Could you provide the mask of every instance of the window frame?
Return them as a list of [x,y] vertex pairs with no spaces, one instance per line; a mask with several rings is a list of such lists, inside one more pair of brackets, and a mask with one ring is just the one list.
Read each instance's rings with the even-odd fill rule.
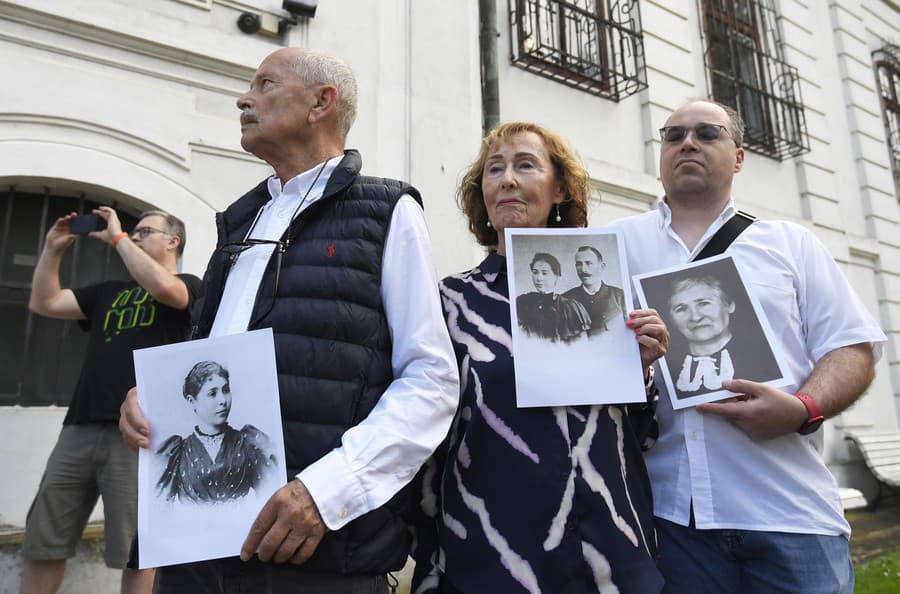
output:
[[[90,213],[96,205],[109,205],[116,209],[124,228],[131,228],[137,222],[140,211],[88,193],[57,188],[7,184],[0,189],[0,226],[4,230],[0,244],[0,314],[13,324],[4,324],[0,331],[4,343],[20,354],[21,358],[11,357],[0,364],[0,406],[68,406],[77,382],[87,345],[87,335],[78,330],[77,321],[46,318],[27,310],[34,268],[43,249],[46,232],[57,216],[73,210],[82,214]],[[61,281],[64,287],[77,287],[102,280],[129,279],[127,270],[109,246],[92,239],[78,239],[66,252],[60,267]],[[59,346],[56,352],[42,352],[41,344]],[[21,266],[32,268],[23,281]],[[20,227],[17,239],[12,237],[13,226]],[[16,206],[17,198],[24,206],[24,212]],[[34,216],[26,216],[29,209]]]
[[704,65],[707,74],[709,97],[734,108],[745,122],[744,144],[746,149],[780,160],[801,155],[810,151],[797,70],[783,59],[783,46],[777,21],[779,17],[770,0],[699,0],[701,34],[704,42]]
[[[647,87],[639,7],[637,0],[610,2],[606,0],[509,0],[511,61],[513,65],[568,86],[605,98],[618,101]],[[630,56],[617,55],[616,47],[630,48]]]
[[885,137],[891,169],[893,174],[895,194],[900,200],[900,46],[885,43],[883,47],[872,53],[876,84],[885,132]]

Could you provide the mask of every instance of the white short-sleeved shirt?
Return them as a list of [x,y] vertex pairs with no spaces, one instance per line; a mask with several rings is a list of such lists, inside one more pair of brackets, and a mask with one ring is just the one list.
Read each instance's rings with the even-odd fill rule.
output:
[[[849,536],[849,526],[844,519],[836,482],[822,460],[823,431],[805,437],[795,433],[758,443],[722,417],[701,414],[693,408],[673,411],[665,386],[661,385],[659,406],[660,438],[646,456],[654,494],[654,514],[675,523],[688,526],[692,505],[698,529],[737,529]],[[792,383],[780,388],[788,392],[796,392],[811,372],[815,361],[836,348],[870,342],[878,358],[886,337],[859,299],[823,244],[805,227],[782,221],[757,221],[744,231],[726,251],[738,264],[751,292],[758,298],[783,352]],[[732,200],[691,251],[671,228],[671,212],[663,199],[656,210],[612,223],[611,227],[623,231],[631,275],[689,263],[736,210]]]

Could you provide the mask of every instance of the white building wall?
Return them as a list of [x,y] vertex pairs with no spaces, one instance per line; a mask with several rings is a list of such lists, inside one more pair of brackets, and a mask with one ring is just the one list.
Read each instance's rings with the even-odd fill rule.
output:
[[[268,166],[240,150],[236,102],[262,58],[285,42],[336,53],[353,65],[360,82],[360,113],[347,144],[362,151],[365,173],[407,179],[422,191],[440,275],[471,267],[483,253],[470,237],[453,198],[460,174],[478,150],[481,118],[477,3],[434,0],[320,0],[316,17],[293,28],[284,40],[240,33],[234,24],[243,10],[284,17],[280,0],[66,0],[0,0],[0,139],[0,183],[89,189],[96,195],[135,206],[165,208],[186,220],[189,236],[183,269],[200,275],[215,241],[211,216],[269,173]],[[896,398],[900,397],[900,225],[869,54],[885,41],[900,40],[900,14],[895,3],[882,0],[834,0],[827,2],[781,1],[782,27],[787,59],[800,70],[811,152],[799,158],[780,162],[750,152],[734,187],[739,206],[762,217],[788,219],[810,227],[825,241],[872,311],[878,314],[891,339],[874,383],[865,399],[833,422],[828,431],[828,455],[842,482],[850,479],[842,465],[851,458],[840,439],[842,427],[898,427]],[[595,183],[590,222],[595,225],[650,208],[659,193],[657,132],[671,111],[689,98],[708,94],[697,0],[640,1],[649,88],[615,104],[510,66],[508,4],[498,0],[501,118],[535,120],[563,134],[578,148]],[[5,468],[15,468],[17,480],[0,484],[0,524],[20,526],[59,428],[61,410],[0,408],[0,458]]]

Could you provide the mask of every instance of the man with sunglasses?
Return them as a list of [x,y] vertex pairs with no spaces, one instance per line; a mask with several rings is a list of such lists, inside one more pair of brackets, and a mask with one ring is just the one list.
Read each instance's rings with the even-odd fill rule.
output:
[[[156,587],[160,594],[227,591],[344,593],[387,592],[387,572],[400,569],[407,560],[410,536],[403,517],[411,497],[407,485],[448,432],[459,397],[458,369],[441,310],[434,267],[418,191],[403,182],[361,175],[360,153],[343,147],[357,110],[356,80],[348,65],[331,55],[298,48],[283,48],[269,55],[258,68],[248,91],[238,98],[243,148],[271,164],[275,173],[217,216],[218,243],[207,269],[196,334],[203,338],[267,327],[273,329],[288,477],[259,514],[242,546],[241,556],[159,568]],[[120,426],[127,444],[147,448],[149,429],[132,391],[123,406]]]
[[60,434],[27,517],[23,551],[25,559],[21,587],[22,593],[37,594],[57,592],[62,580],[67,558],[72,556],[99,495],[104,505],[104,558],[108,567],[123,569],[121,584],[122,593],[147,593],[152,588],[153,570],[126,569],[130,547],[136,531],[137,499],[137,455],[122,443],[118,430],[119,409],[127,391],[135,384],[132,350],[183,341],[189,333],[190,321],[187,309],[199,291],[200,279],[190,274],[177,274],[177,263],[186,243],[183,221],[162,211],[144,212],[131,234],[123,231],[115,210],[102,205],[92,213],[106,222],[106,229],[89,233],[91,237],[109,244],[122,260],[133,280],[111,281],[74,289],[60,287],[60,268],[65,252],[77,238],[69,230],[75,212],[57,219],[46,235],[45,243],[33,275],[29,308],[40,316],[75,321],[89,333],[85,359]]
[[[748,226],[724,251],[733,257],[775,331],[776,349],[793,375],[788,385],[778,388],[737,377],[722,384],[735,398],[674,411],[663,385],[658,410],[661,436],[645,457],[653,488],[659,547],[659,564],[669,593],[852,592],[854,578],[848,550],[849,526],[845,520],[835,480],[823,463],[823,420],[848,408],[870,384],[885,335],[858,298],[824,245],[806,227],[783,221],[758,221]],[[661,130],[660,175],[665,193],[654,211],[617,221],[613,226],[624,233],[631,274],[676,267],[695,259],[718,231],[737,212],[731,195],[733,178],[744,167],[743,124],[737,112],[719,103],[698,99],[675,110]]]

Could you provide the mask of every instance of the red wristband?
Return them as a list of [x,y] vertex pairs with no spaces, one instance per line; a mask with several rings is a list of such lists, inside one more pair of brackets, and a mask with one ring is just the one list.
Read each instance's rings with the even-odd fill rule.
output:
[[130,235],[126,232],[124,231],[114,237],[111,242],[111,246],[115,249],[118,242],[124,238],[129,236]]
[[798,392],[793,395],[802,401],[807,410],[807,418],[797,431],[802,435],[807,435],[813,433],[819,429],[825,420],[818,405],[814,399],[804,392]]

